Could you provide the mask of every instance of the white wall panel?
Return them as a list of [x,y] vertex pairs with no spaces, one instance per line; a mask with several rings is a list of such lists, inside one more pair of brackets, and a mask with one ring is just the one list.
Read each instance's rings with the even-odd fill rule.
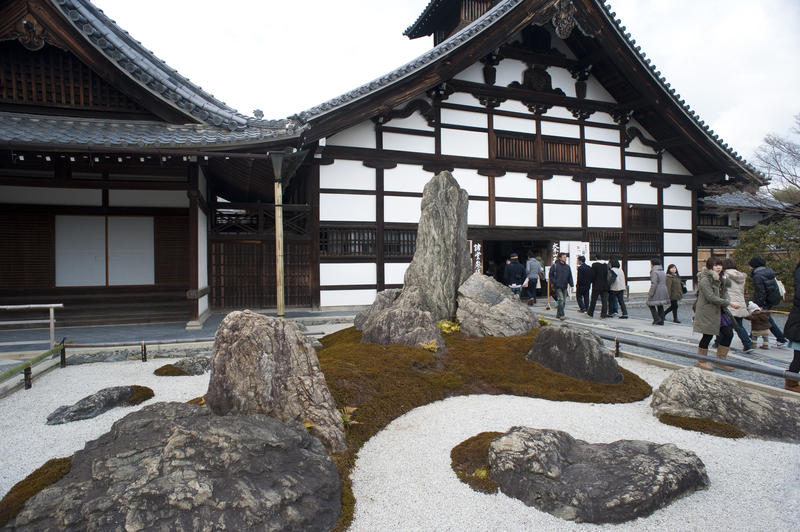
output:
[[158,207],[189,208],[189,199],[186,191],[132,190],[109,190],[109,206],[114,207]]
[[466,190],[470,196],[481,196],[488,197],[489,193],[488,188],[488,178],[478,174],[476,170],[472,169],[463,169],[457,168],[451,173],[461,188]]
[[693,273],[692,268],[692,257],[688,256],[664,256],[664,264],[665,272],[669,264],[675,264],[678,270],[679,274],[683,277],[687,276],[691,277]]
[[500,116],[494,116],[493,121],[493,126],[495,131],[501,130],[519,132],[531,134],[535,134],[536,130],[535,121],[526,119],[499,115]]
[[375,126],[371,120],[367,120],[327,138],[326,144],[333,146],[343,146],[372,148],[376,148],[375,135]]
[[667,152],[662,153],[662,172],[680,175],[692,175],[674,156]]
[[617,129],[612,129],[593,127],[585,126],[584,131],[585,139],[612,142],[620,142],[620,133]]
[[320,194],[320,221],[367,221],[374,222],[376,214],[375,196],[371,195],[327,194]]
[[548,204],[543,204],[543,222],[544,226],[553,227],[581,227],[581,209],[580,205]]
[[664,253],[692,253],[692,235],[689,233],[672,233],[664,232]]
[[648,293],[650,286],[650,281],[629,281],[628,283],[629,289],[629,293],[634,294]]
[[108,281],[110,286],[125,285],[154,285],[154,223],[152,217],[132,217],[110,216],[108,220]]
[[0,203],[17,204],[62,205],[102,206],[102,190],[94,189],[52,188],[13,186],[0,186]]
[[208,251],[207,247],[208,243],[208,227],[207,216],[202,210],[198,210],[198,225],[197,229],[198,233],[198,288],[201,289],[208,286]]
[[527,67],[523,62],[515,59],[504,59],[496,66],[496,81],[495,86],[504,87],[513,82],[521,83],[523,80],[523,73]]
[[564,107],[558,106],[554,106],[546,111],[546,113],[542,116],[548,117],[569,119],[570,120],[575,120],[575,118],[569,110]]
[[476,62],[466,69],[458,73],[454,77],[455,79],[467,81],[484,84],[485,83],[483,73],[483,64],[479,62]]
[[622,228],[621,211],[621,207],[607,206],[587,205],[587,222],[589,227]]
[[663,211],[663,225],[664,229],[677,229],[692,230],[692,211],[687,210],[665,209]]
[[441,120],[442,124],[449,124],[460,125],[484,128],[488,128],[488,115],[484,112],[480,112],[476,108],[476,112],[448,109],[441,109]]
[[692,206],[692,192],[682,185],[673,184],[663,190],[663,201],[665,205],[682,206],[688,207]]
[[376,263],[320,263],[320,286],[343,285],[366,285],[377,283],[376,267]]
[[587,86],[586,97],[587,99],[596,100],[607,102],[615,102],[615,99],[611,96],[594,76],[590,76],[587,80]]
[[411,263],[384,263],[384,282],[387,284],[404,284],[404,274]]
[[651,266],[649,260],[632,260],[628,262],[628,269],[627,273],[628,277],[649,277],[650,273]]
[[587,184],[587,200],[590,201],[617,202],[621,202],[621,193],[620,186],[613,183],[613,180],[599,178],[594,181]]
[[571,74],[565,69],[557,67],[549,67],[547,70],[551,77],[553,88],[559,88],[563,90],[566,96],[571,97],[576,97],[575,86],[575,81]]
[[479,226],[489,226],[489,202],[481,200],[474,200],[470,199],[468,205],[468,225]]
[[626,151],[653,155],[656,154],[655,150],[641,142],[638,137],[634,137],[626,149]]
[[450,104],[454,104],[472,106],[481,109],[480,105],[479,100],[469,93],[459,92],[455,92],[449,96],[446,102]]
[[209,308],[209,295],[204,295],[198,299],[198,316],[202,316]]
[[320,188],[337,189],[375,190],[375,170],[364,166],[361,161],[341,160],[336,160],[333,164],[320,166]]
[[565,137],[576,139],[580,139],[580,129],[578,125],[565,124],[561,123],[542,121],[541,128],[542,135]]
[[443,128],[441,130],[441,150],[443,155],[453,155],[480,158],[488,158],[488,146],[487,133],[458,130]]
[[626,170],[658,173],[658,163],[656,159],[631,156],[626,156],[625,159]]
[[421,166],[403,164],[399,164],[394,168],[384,170],[384,190],[388,191],[411,192],[422,193],[425,185],[433,177],[431,173],[423,170]]
[[536,180],[528,178],[526,174],[515,172],[509,172],[502,176],[495,178],[495,196],[500,197],[536,199]]
[[106,247],[105,216],[55,216],[55,256],[56,286],[106,286]]
[[198,189],[200,194],[203,199],[207,200],[208,183],[203,167],[198,167]]
[[528,113],[530,112],[527,107],[521,102],[517,100],[507,100],[499,105],[497,109],[505,111],[523,113]]
[[387,150],[392,150],[407,151],[432,154],[435,153],[435,138],[431,136],[425,136],[405,134],[390,132],[383,132],[383,148]]
[[386,124],[392,127],[396,127],[427,131],[434,131],[428,124],[426,118],[421,115],[418,111],[414,111],[408,118],[394,118]]
[[543,199],[581,201],[581,184],[572,180],[571,176],[564,176],[556,175],[551,179],[543,181]]
[[608,113],[600,112],[595,112],[589,117],[588,121],[601,123],[605,124],[609,124],[616,125],[616,123],[612,117]]
[[384,220],[388,223],[418,223],[421,215],[421,197],[406,197],[384,196]]
[[495,221],[497,226],[535,227],[537,224],[537,203],[525,203],[498,201],[495,204]]
[[658,196],[657,189],[649,185],[649,182],[638,181],[633,184],[628,186],[627,191],[627,203],[646,204],[650,204],[654,205],[658,203]]
[[376,295],[376,290],[372,289],[366,289],[362,290],[321,290],[320,295],[320,307],[348,306],[363,305],[370,305],[374,302]]
[[587,167],[605,168],[612,169],[620,169],[620,147],[585,143],[585,163]]

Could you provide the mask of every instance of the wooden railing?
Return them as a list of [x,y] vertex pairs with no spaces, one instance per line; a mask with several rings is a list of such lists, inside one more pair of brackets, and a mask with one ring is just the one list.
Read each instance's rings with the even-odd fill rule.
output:
[[7,346],[49,343],[51,350],[55,345],[55,321],[54,310],[57,308],[63,308],[63,304],[59,303],[57,304],[42,304],[20,305],[8,305],[0,306],[0,310],[7,310],[11,311],[45,309],[49,309],[49,319],[27,320],[12,320],[0,321],[0,326],[11,325],[24,325],[49,324],[49,340],[33,341],[0,342],[0,346]]

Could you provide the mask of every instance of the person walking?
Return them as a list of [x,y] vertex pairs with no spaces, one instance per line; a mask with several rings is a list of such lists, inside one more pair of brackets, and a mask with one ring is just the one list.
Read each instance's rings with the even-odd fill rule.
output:
[[534,305],[537,301],[536,296],[537,284],[543,270],[541,263],[534,257],[533,251],[529,251],[527,255],[527,260],[525,268],[528,281],[528,285],[524,294],[523,295],[527,294],[528,300],[528,305]]
[[[711,256],[706,263],[706,269],[701,271],[699,276],[696,306],[693,331],[703,334],[697,348],[698,354],[707,356],[709,344],[714,336],[718,336],[719,342],[716,353],[716,357],[721,360],[725,360],[733,337],[733,320],[727,313],[727,307],[739,308],[738,303],[732,303],[729,298],[728,289],[730,282],[723,276],[723,263],[721,259]],[[713,370],[712,366],[707,362],[699,360],[694,365],[706,370]],[[722,364],[714,363],[717,368],[727,371],[733,371],[732,367]]]
[[667,269],[666,274],[666,285],[670,301],[670,305],[664,312],[665,317],[671,312],[673,315],[673,323],[681,323],[678,319],[678,314],[679,302],[683,296],[683,284],[675,264],[670,264]]
[[[748,264],[752,269],[751,276],[753,281],[754,289],[753,301],[764,310],[769,310],[780,303],[780,295],[777,284],[775,271],[770,268],[766,267],[766,262],[759,255],[751,258]],[[777,325],[772,317],[770,317],[770,330],[776,338],[778,347],[782,347],[787,344],[787,340],[780,329]]]
[[586,316],[593,317],[597,300],[599,297],[601,301],[601,318],[608,318],[608,298],[609,292],[608,271],[608,265],[602,261],[601,255],[597,254],[595,262],[591,266],[592,271],[591,302]]
[[658,325],[664,325],[664,307],[670,300],[666,284],[666,276],[660,259],[655,258],[650,260],[651,266],[650,277],[651,283],[650,288],[648,293],[647,304],[650,309],[653,319],[653,324]]
[[741,341],[743,346],[744,352],[749,354],[754,352],[754,346],[750,336],[744,326],[744,318],[748,316],[747,304],[745,298],[745,283],[748,275],[738,270],[735,261],[731,258],[727,258],[723,260],[724,276],[731,281],[731,285],[729,289],[729,295],[732,303],[737,303],[740,307],[735,309],[731,307],[728,310],[734,320],[734,330]]
[[577,257],[578,266],[577,271],[577,276],[576,295],[579,308],[579,312],[587,312],[589,305],[589,292],[593,275],[591,267],[585,263],[586,257],[582,255]]
[[[800,373],[800,260],[799,260],[794,271],[794,292],[793,305],[786,322],[783,332],[785,338],[789,340],[789,348],[793,350],[793,359],[789,366],[788,370],[795,373]],[[800,393],[800,384],[797,379],[786,378],[785,383],[785,389],[791,391]]]
[[556,317],[561,320],[565,320],[565,306],[567,294],[567,286],[574,287],[573,279],[570,266],[566,262],[566,253],[562,252],[557,255],[557,260],[550,268],[548,281],[550,285],[555,291],[555,296],[557,300],[557,308]]
[[504,282],[507,286],[511,287],[515,294],[519,295],[526,275],[524,266],[519,262],[517,253],[512,253],[507,261],[504,273]]
[[624,294],[626,287],[626,280],[625,275],[620,266],[619,260],[611,259],[609,262],[610,271],[617,275],[609,287],[610,297],[611,301],[616,301],[621,312],[620,319],[628,319],[628,313],[626,305],[624,301]]

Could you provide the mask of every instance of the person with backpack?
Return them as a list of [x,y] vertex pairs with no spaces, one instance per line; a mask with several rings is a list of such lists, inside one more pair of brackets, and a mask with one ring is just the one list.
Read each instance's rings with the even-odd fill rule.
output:
[[[769,310],[780,303],[781,297],[776,277],[775,271],[767,267],[764,259],[760,256],[756,256],[751,258],[748,264],[752,269],[751,275],[754,287],[754,292],[752,300],[760,307],[765,310]],[[787,343],[787,339],[770,315],[770,331],[776,338],[778,347],[784,347]]]
[[535,257],[534,259],[533,251],[529,251],[527,255],[526,271],[528,282],[527,291],[528,301],[528,305],[532,305],[536,303],[536,293],[538,281],[543,271],[543,268],[540,262]]
[[517,253],[512,253],[509,258],[504,271],[504,282],[507,286],[511,287],[515,294],[519,295],[526,276],[525,267],[519,262]]
[[555,291],[555,297],[557,300],[557,308],[556,317],[561,320],[565,320],[565,306],[567,294],[567,286],[574,286],[571,268],[566,262],[567,254],[563,252],[558,254],[556,262],[550,268],[548,281]]

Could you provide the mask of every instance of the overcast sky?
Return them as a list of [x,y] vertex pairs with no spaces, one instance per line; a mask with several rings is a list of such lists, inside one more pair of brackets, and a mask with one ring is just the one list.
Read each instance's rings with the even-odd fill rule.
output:
[[[93,0],[106,14],[173,68],[242,113],[250,115],[258,107],[271,119],[284,118],[344,93],[397,68],[428,50],[433,45],[430,37],[411,40],[401,34],[423,10],[430,0],[291,0],[226,0]],[[638,44],[677,91],[711,128],[748,160],[767,133],[787,134],[800,105],[800,0],[611,0],[611,6]]]

